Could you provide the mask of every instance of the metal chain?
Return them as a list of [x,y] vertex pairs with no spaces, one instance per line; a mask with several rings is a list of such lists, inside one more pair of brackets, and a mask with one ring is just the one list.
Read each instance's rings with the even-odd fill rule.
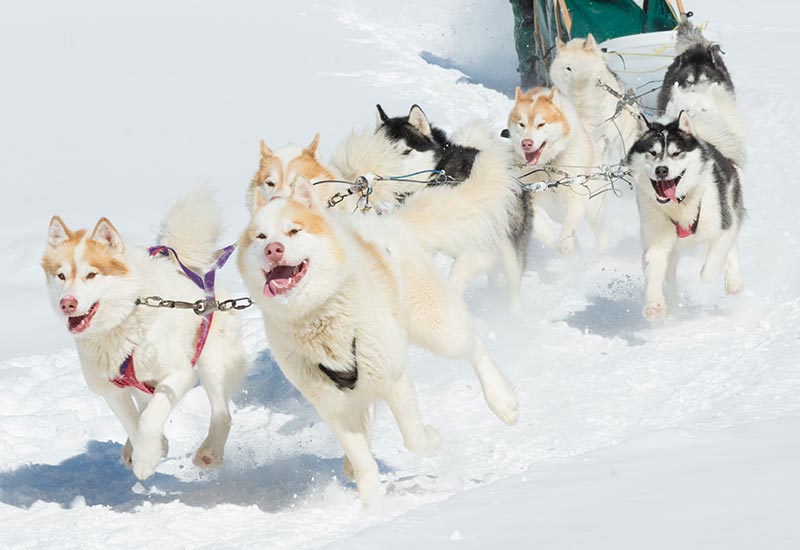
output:
[[220,301],[213,299],[203,299],[192,302],[173,300],[166,300],[158,296],[149,296],[144,298],[137,298],[134,304],[138,305],[156,308],[179,309],[189,309],[198,315],[205,315],[214,311],[224,311],[232,309],[239,310],[245,309],[253,305],[252,299],[248,297],[244,297]]

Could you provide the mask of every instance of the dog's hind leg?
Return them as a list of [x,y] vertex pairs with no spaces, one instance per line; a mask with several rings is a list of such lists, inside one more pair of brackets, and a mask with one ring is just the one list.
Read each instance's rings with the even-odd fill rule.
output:
[[738,242],[734,241],[728,253],[725,264],[725,273],[724,277],[726,293],[730,295],[738,295],[742,288],[742,282],[739,267],[739,263]]
[[449,279],[451,283],[461,297],[467,285],[473,280],[479,276],[487,273],[494,265],[496,258],[490,253],[482,251],[474,250],[472,251],[465,251],[457,257],[455,259],[450,272]]
[[503,269],[508,297],[509,309],[513,315],[519,315],[521,312],[521,304],[520,289],[524,265],[523,267],[524,257],[521,258],[510,239],[503,239],[499,245],[499,253]]
[[736,233],[735,229],[730,229],[725,231],[716,239],[709,243],[704,263],[700,275],[702,281],[706,282],[710,282],[716,279],[722,270],[731,249],[736,239]]
[[390,389],[384,397],[392,412],[403,436],[405,447],[411,452],[421,456],[432,456],[437,454],[441,447],[440,437],[436,429],[423,423],[418,406],[416,390],[408,372],[404,369],[400,377],[392,384]]

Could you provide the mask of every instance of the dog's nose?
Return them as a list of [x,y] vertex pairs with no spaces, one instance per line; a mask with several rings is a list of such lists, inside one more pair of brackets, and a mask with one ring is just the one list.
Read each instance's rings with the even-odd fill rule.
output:
[[78,303],[77,299],[71,296],[67,296],[60,301],[60,308],[62,312],[66,315],[71,315],[77,310]]
[[655,173],[657,177],[657,178],[661,180],[666,179],[669,174],[669,168],[665,166],[657,166],[655,169]]
[[533,140],[531,139],[524,139],[521,141],[521,145],[524,152],[529,152],[533,151]]
[[272,262],[276,263],[281,261],[285,248],[280,242],[274,242],[267,245],[265,252],[266,258]]

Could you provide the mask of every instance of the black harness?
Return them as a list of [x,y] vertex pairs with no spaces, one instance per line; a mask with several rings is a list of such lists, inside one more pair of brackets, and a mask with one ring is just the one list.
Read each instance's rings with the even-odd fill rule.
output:
[[352,368],[344,371],[337,370],[333,370],[320,363],[318,367],[320,371],[333,381],[339,390],[349,389],[351,390],[355,388],[358,378],[358,370],[356,350],[356,338],[354,337],[351,344],[352,360]]

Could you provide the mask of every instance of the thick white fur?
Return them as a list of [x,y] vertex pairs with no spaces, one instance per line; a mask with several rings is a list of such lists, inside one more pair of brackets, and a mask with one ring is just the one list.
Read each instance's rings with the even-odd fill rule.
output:
[[[334,433],[345,451],[344,471],[355,479],[360,494],[365,501],[381,491],[377,466],[369,448],[370,407],[375,400],[386,400],[397,422],[407,448],[416,454],[431,455],[439,451],[440,441],[435,429],[423,423],[418,409],[415,389],[407,370],[408,347],[411,342],[442,356],[469,360],[479,378],[486,402],[499,418],[512,425],[518,418],[517,402],[513,390],[487,354],[473,328],[473,321],[461,298],[439,274],[429,255],[419,246],[402,220],[393,217],[350,216],[327,210],[317,202],[310,189],[300,190],[304,198],[277,198],[256,209],[242,239],[237,260],[244,282],[263,314],[266,332],[272,351],[285,375],[315,407]],[[294,265],[307,258],[310,264],[306,275],[287,295],[270,298],[263,295],[266,245],[280,241],[285,248],[284,256]],[[289,200],[302,201],[316,215],[322,216],[328,228],[316,235],[305,231],[290,236],[281,218]],[[354,389],[339,389],[317,368],[320,363],[333,370],[347,369],[352,363],[351,341],[356,337],[358,379]],[[262,233],[266,239],[252,238]]]
[[[707,249],[700,277],[703,282],[714,281],[723,270],[725,291],[733,296],[741,291],[742,283],[739,269],[738,238],[741,221],[735,215],[732,225],[726,230],[722,230],[719,191],[708,166],[700,160],[699,151],[673,161],[669,158],[660,160],[650,159],[644,154],[634,156],[630,165],[637,185],[637,200],[640,214],[645,282],[645,303],[642,316],[651,321],[663,318],[669,306],[674,308],[677,303],[676,275],[680,249],[705,245]],[[672,174],[684,174],[678,186],[678,196],[685,196],[682,203],[658,204],[650,179],[655,177],[654,166],[667,163]],[[673,220],[688,228],[697,218],[700,208],[700,215],[696,233],[690,237],[679,238]],[[691,120],[685,113],[681,122],[683,130],[693,134]],[[733,204],[733,199],[729,195],[727,204]],[[666,282],[668,297],[663,293]],[[740,180],[743,172],[737,167]]]
[[[381,176],[391,176],[402,175],[416,171],[409,168],[391,142],[387,140],[376,140],[372,131],[365,130],[353,131],[335,149],[331,158],[331,164],[335,171],[346,181],[354,181],[359,177],[370,173]],[[422,188],[426,184],[383,180],[375,185],[370,201],[382,209],[390,209],[397,205],[396,195],[412,193]],[[358,196],[350,196],[336,207],[343,211],[355,211]],[[335,191],[345,191],[340,184]],[[423,175],[413,179],[425,180]]]
[[[569,100],[557,91],[553,96],[554,103],[565,116],[569,129],[566,133],[563,124],[548,124],[540,130],[536,129],[537,120],[526,120],[524,129],[517,124],[509,124],[510,139],[516,160],[517,177],[521,177],[538,168],[549,165],[572,176],[587,174],[601,164],[599,154],[589,133]],[[550,218],[562,225],[556,238],[548,225],[541,220],[541,216],[534,216],[534,236],[562,254],[572,254],[576,239],[575,232],[583,220],[587,219],[595,235],[598,251],[605,252],[610,245],[605,226],[606,193],[601,193],[590,199],[590,194],[596,192],[607,184],[602,180],[591,180],[585,185],[562,186],[530,194],[535,210],[546,212]],[[536,147],[546,141],[545,149],[536,165],[527,165],[521,146],[522,139],[533,139]],[[525,183],[548,180],[545,174],[533,174],[522,179]],[[551,94],[551,90],[544,89],[534,96]],[[564,177],[559,173],[553,173],[550,177],[555,180]]]
[[[234,312],[216,312],[207,342],[195,369],[190,365],[195,349],[200,318],[190,310],[158,309],[133,305],[136,298],[156,295],[170,299],[193,301],[203,298],[203,292],[178,270],[171,259],[150,257],[146,251],[122,240],[111,226],[110,230],[120,246],[108,251],[128,268],[128,274],[120,276],[97,276],[91,280],[60,281],[57,277],[48,276],[48,285],[57,312],[60,299],[67,295],[77,297],[79,310],[85,312],[93,303],[98,302],[98,310],[89,328],[75,338],[84,377],[90,389],[103,397],[122,424],[128,436],[122,455],[123,462],[131,467],[138,479],[145,479],[155,471],[162,457],[167,455],[167,443],[163,435],[164,422],[175,405],[196,382],[198,373],[211,403],[211,420],[208,435],[196,453],[195,462],[198,466],[216,466],[221,463],[231,421],[228,405],[229,397],[243,376],[246,360],[240,340],[238,320]],[[176,249],[182,258],[197,266],[203,260],[211,258],[221,224],[208,191],[199,190],[176,204],[165,219],[162,228],[161,242]],[[137,378],[156,386],[152,397],[133,388],[120,389],[109,381],[118,376],[121,363],[132,351]],[[74,258],[78,273],[91,268],[82,257],[83,244],[76,246]],[[51,225],[51,236],[61,231]],[[46,255],[54,249],[52,237]],[[218,295],[223,298],[226,293],[218,288]],[[87,233],[82,242],[94,237]]]
[[[485,123],[475,122],[456,134],[454,141],[479,149],[470,177],[459,185],[416,186],[416,190],[394,214],[404,221],[413,236],[429,252],[439,251],[456,259],[449,277],[459,294],[463,294],[466,285],[476,278],[489,272],[499,261],[507,284],[510,306],[515,310],[520,307],[519,288],[524,267],[520,265],[508,234],[510,217],[517,206],[517,192],[520,186],[513,177],[511,158],[505,145],[495,138],[490,137],[491,132]],[[429,154],[412,154],[404,157],[398,148],[403,145],[394,144],[379,131],[375,133],[352,134],[334,156],[334,165],[349,177],[370,172],[385,175],[434,169],[433,157]]]
[[608,68],[603,55],[591,34],[586,39],[578,38],[571,40],[565,44],[559,43],[556,57],[551,65],[550,76],[554,84],[570,99],[598,147],[600,158],[609,163],[617,163],[624,159],[629,149],[636,139],[638,107],[629,105],[612,121],[617,109],[618,99],[604,88],[597,85],[600,82],[610,87],[620,94],[624,94],[625,89],[622,83]]
[[743,118],[736,105],[735,95],[715,82],[703,88],[695,87],[691,90],[682,89],[676,82],[666,111],[659,121],[666,123],[677,119],[683,110],[690,115],[698,137],[713,145],[727,158],[731,159],[737,166],[744,167],[746,163],[745,126]]

